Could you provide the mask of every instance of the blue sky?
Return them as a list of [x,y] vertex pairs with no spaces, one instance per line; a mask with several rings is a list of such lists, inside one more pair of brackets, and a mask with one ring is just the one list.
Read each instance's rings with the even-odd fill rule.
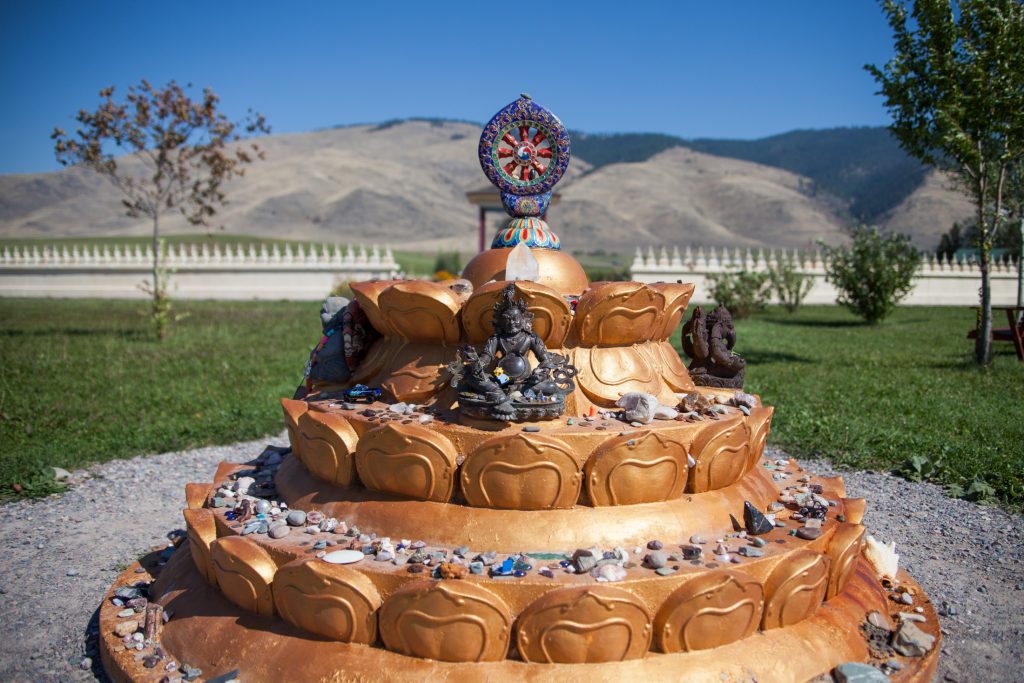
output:
[[874,0],[795,0],[499,3],[495,2],[226,2],[56,2],[17,0],[0,4],[0,93],[0,173],[49,171],[57,168],[48,136],[55,125],[71,129],[75,111],[96,106],[99,89],[112,84],[121,89],[145,77],[157,85],[172,79],[214,89],[233,118],[251,107],[265,114],[275,132],[297,132],[343,124],[416,116],[436,116],[482,121],[524,90],[556,113],[569,128],[591,132],[663,132],[688,137],[756,138],[795,129],[888,124],[887,116],[864,64],[886,62],[892,50],[888,28]]

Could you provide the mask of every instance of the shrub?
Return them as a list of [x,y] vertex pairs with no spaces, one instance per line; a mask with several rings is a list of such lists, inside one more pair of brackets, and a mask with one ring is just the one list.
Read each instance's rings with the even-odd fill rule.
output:
[[783,257],[775,265],[770,267],[768,274],[770,284],[780,302],[788,312],[795,313],[813,286],[813,278],[798,271],[792,257]]
[[712,298],[719,304],[728,309],[734,318],[741,319],[750,317],[753,313],[763,310],[770,296],[771,287],[768,274],[746,271],[730,272],[712,274],[708,276]]
[[327,296],[330,297],[342,297],[352,300],[354,297],[351,287],[351,282],[347,280],[341,280],[339,277],[330,291]]
[[457,279],[460,275],[444,270],[437,270],[431,277],[432,280],[436,282],[441,282],[449,280]]
[[631,274],[629,269],[612,266],[588,266],[584,265],[584,270],[591,282],[615,281],[627,281],[631,279]]
[[912,280],[920,261],[920,256],[906,235],[893,234],[883,235],[876,227],[861,226],[852,231],[851,245],[836,247],[823,246],[827,258],[826,269],[826,279],[834,284],[840,292],[836,302],[871,324],[877,324],[890,314],[896,306],[912,289]]
[[449,252],[438,252],[435,261],[432,271],[434,273],[444,272],[448,274],[453,274],[456,278],[462,270],[462,266],[461,257],[458,251],[451,251]]

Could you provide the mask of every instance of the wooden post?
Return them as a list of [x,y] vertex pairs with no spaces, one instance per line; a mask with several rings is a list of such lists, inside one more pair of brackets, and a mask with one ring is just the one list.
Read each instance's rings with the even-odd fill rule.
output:
[[479,208],[479,252],[485,251],[485,241],[486,219],[486,212],[485,207],[481,205]]

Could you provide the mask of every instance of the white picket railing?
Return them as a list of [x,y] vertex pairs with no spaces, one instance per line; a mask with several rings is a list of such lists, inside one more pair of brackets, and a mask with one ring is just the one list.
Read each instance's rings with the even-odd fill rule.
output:
[[[685,247],[680,251],[679,247],[662,248],[649,247],[645,250],[638,248],[630,270],[632,279],[643,282],[692,282],[697,286],[693,299],[697,303],[711,302],[709,276],[719,273],[741,271],[764,272],[784,261],[794,264],[799,272],[812,278],[813,285],[804,302],[812,304],[835,304],[837,290],[825,279],[826,267],[825,256],[819,251],[802,252],[793,250]],[[977,303],[980,284],[980,271],[977,263],[970,260],[943,259],[930,254],[924,256],[914,280],[914,289],[902,303],[912,305],[973,305]],[[1008,256],[993,261],[991,268],[993,303],[997,305],[1011,305],[1016,302],[1017,284],[1017,267]]]
[[[171,244],[164,247],[162,263],[170,275],[171,295],[179,298],[319,300],[339,282],[394,278],[400,271],[390,248],[329,245],[316,246],[266,245]],[[77,246],[34,245],[0,248],[0,296],[137,298],[146,296],[138,287],[150,277],[153,255],[152,246],[105,245]]]

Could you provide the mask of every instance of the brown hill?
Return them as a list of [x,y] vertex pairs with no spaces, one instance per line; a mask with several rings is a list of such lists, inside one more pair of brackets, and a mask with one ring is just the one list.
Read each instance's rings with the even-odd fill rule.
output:
[[602,167],[565,188],[563,202],[552,212],[551,220],[568,236],[592,243],[622,248],[648,244],[683,244],[721,246],[809,247],[819,238],[833,243],[842,239],[842,225],[826,204],[801,193],[802,178],[786,171],[749,162],[704,154],[683,148],[673,148],[642,162],[614,164]]
[[[308,133],[274,135],[263,140],[268,160],[256,164],[228,188],[229,203],[216,220],[232,233],[330,242],[385,243],[404,248],[457,248],[467,252],[475,249],[476,210],[465,201],[465,192],[485,184],[475,157],[479,126],[454,122],[409,121],[392,125],[347,127]],[[549,220],[569,248],[624,248],[652,244],[807,247],[820,238],[832,243],[842,238],[842,223],[829,203],[802,191],[812,184],[800,176],[772,167],[675,148],[638,163],[617,163],[593,170],[586,161],[575,157],[561,186],[562,202],[552,210]],[[85,170],[71,169],[53,173],[0,176],[0,237],[41,237],[146,235],[150,225],[120,215],[118,192],[103,179]],[[901,226],[918,237],[921,247],[931,247],[952,222],[948,216],[959,211],[958,197],[939,183],[928,182],[892,213],[886,225]],[[169,216],[161,222],[167,232],[195,232],[180,216]]]
[[975,214],[975,209],[968,196],[956,187],[953,177],[943,173],[932,171],[927,175],[923,184],[913,193],[886,215],[881,223],[885,229],[910,235],[915,244],[923,248],[932,249],[936,247],[942,234],[947,233],[955,222],[963,224],[972,222]]

